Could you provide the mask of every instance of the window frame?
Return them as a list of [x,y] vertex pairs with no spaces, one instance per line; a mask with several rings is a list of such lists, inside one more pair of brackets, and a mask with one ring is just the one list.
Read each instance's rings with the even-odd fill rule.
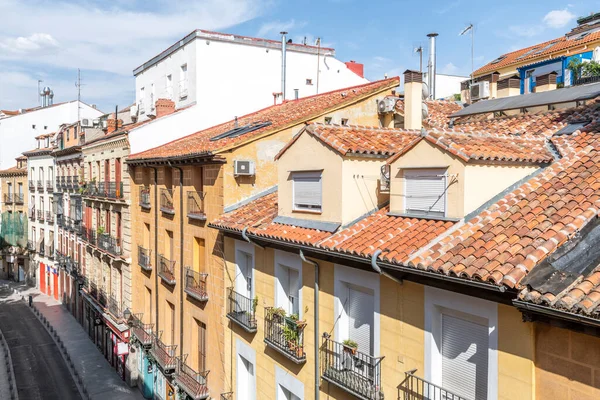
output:
[[[414,168],[402,168],[403,184],[403,194],[404,198],[403,205],[403,213],[417,218],[447,218],[448,208],[448,178],[449,176],[447,167],[416,167]],[[408,183],[409,179],[405,176],[407,171],[418,171],[423,170],[433,171],[438,170],[444,172],[439,176],[443,176],[445,182],[443,196],[443,207],[444,205],[443,215],[439,215],[437,211],[432,213],[432,211],[417,213],[408,209],[407,204]]]
[[[297,212],[306,212],[310,213],[321,214],[323,210],[323,170],[314,170],[312,171],[295,171],[291,172],[292,182],[292,211]],[[314,207],[308,207],[304,208],[302,207],[298,207],[298,203],[296,201],[296,177],[300,177],[300,175],[304,175],[305,179],[310,177],[310,175],[316,176],[318,175],[320,186],[320,204],[318,208]]]

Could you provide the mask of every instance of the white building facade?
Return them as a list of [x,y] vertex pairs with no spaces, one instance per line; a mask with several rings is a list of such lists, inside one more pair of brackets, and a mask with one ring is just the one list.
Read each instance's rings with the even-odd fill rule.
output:
[[[177,109],[196,104],[197,131],[271,105],[282,100],[282,74],[282,42],[278,41],[196,30],[169,48],[140,66],[133,71],[136,81],[136,101],[140,122],[155,114],[154,105],[157,99],[162,98],[173,100]],[[354,62],[345,63],[336,59],[334,49],[291,43],[286,43],[285,99],[289,100],[369,82],[362,76],[362,65]]]

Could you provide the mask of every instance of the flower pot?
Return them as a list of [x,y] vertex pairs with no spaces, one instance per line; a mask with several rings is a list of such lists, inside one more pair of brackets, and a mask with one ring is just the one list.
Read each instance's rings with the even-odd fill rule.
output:
[[354,347],[348,346],[344,344],[343,346],[345,351],[352,354],[353,355],[355,355],[357,351],[357,347]]

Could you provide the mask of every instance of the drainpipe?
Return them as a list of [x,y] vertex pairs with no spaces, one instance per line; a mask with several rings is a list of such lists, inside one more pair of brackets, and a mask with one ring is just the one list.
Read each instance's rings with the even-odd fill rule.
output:
[[281,86],[282,98],[282,102],[286,100],[286,46],[287,48],[286,36],[287,32],[283,31],[279,33],[282,35],[282,64],[281,69],[282,67],[281,76]]
[[314,399],[318,400],[320,395],[319,384],[320,380],[319,367],[319,320],[319,266],[317,262],[310,260],[306,259],[302,250],[299,250],[299,255],[302,261],[313,265],[315,269],[315,273],[314,280],[315,278],[314,299],[314,350],[315,366],[314,370],[315,376],[315,388]]
[[262,246],[251,240],[246,234],[248,227],[244,227],[241,233],[242,238],[249,243],[253,245],[262,249],[264,249],[266,248]]
[[180,253],[180,281],[179,287],[180,297],[179,301],[180,305],[180,340],[179,344],[180,350],[180,357],[183,357],[183,337],[184,339],[183,327],[184,311],[183,313],[184,283],[184,222],[183,209],[184,211],[183,202],[183,169],[179,167],[172,167],[169,161],[169,166],[178,170],[180,174],[179,184],[180,188]]
[[158,169],[155,167],[151,167],[154,171],[154,193],[155,203],[154,207],[155,231],[155,241],[154,245],[155,255],[155,268],[154,272],[155,282],[155,317],[156,315],[155,322],[156,335],[158,338],[159,332],[159,309],[158,305],[159,301],[158,289],[159,285],[158,276],[158,210],[159,206],[158,195]]
[[394,281],[399,284],[402,284],[403,282],[402,280],[395,277],[381,270],[380,266],[377,264],[377,260],[378,256],[382,253],[382,249],[376,249],[371,258],[371,265],[374,271]]

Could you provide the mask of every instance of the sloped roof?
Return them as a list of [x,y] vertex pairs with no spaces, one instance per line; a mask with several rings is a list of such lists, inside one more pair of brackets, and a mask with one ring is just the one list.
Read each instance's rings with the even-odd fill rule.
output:
[[[450,120],[450,116],[454,113],[462,109],[462,105],[454,101],[442,100],[424,100],[423,103],[427,106],[428,112],[428,117],[423,120],[423,126],[427,128],[442,128],[447,127]],[[401,99],[396,102],[395,110],[399,115],[404,115],[404,107],[405,109],[404,99]]]
[[[281,103],[238,118],[237,122],[233,120],[184,137],[173,141],[164,145],[129,156],[129,160],[136,160],[162,158],[207,153],[213,153],[242,143],[262,135],[278,131],[287,127],[302,123],[325,113],[391,88],[398,86],[400,78],[397,77],[351,87]],[[218,140],[211,140],[211,138],[240,126],[267,121],[271,122],[270,125],[243,135],[235,137],[229,137]]]

